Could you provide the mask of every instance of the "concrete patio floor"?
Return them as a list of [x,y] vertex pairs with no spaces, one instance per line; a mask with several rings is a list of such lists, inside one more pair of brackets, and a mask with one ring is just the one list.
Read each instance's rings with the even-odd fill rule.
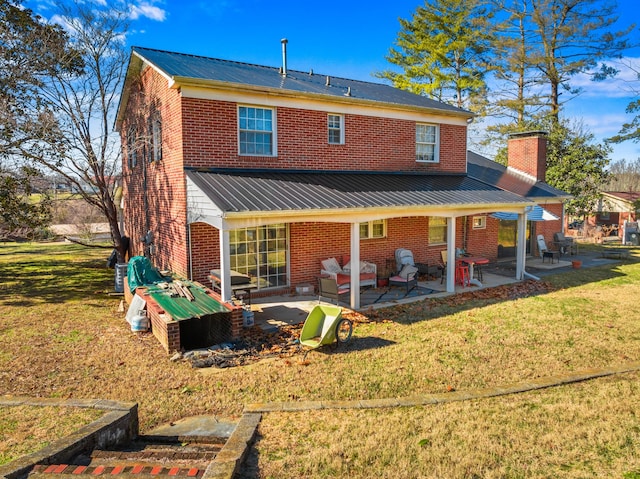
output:
[[[456,286],[455,293],[447,293],[440,279],[419,282],[418,286],[427,290],[433,290],[430,294],[402,297],[403,293],[398,287],[398,297],[390,301],[375,301],[389,288],[380,288],[367,294],[366,289],[362,290],[360,311],[382,308],[424,300],[428,298],[438,298],[469,291],[499,286],[518,282],[515,278],[515,260],[506,260],[488,265],[483,268],[483,277],[482,286],[471,285],[466,287]],[[279,327],[304,322],[308,314],[319,301],[317,295],[293,295],[275,296],[254,299],[252,306],[255,324],[266,330],[275,330]],[[566,255],[551,263],[548,258],[544,263],[540,257],[527,257],[525,271],[531,275],[540,278],[552,274],[572,270],[572,260],[580,260],[583,268],[622,262],[619,260],[602,258],[601,253],[595,252],[586,252],[573,256]],[[348,303],[341,302],[341,306],[348,309]]]

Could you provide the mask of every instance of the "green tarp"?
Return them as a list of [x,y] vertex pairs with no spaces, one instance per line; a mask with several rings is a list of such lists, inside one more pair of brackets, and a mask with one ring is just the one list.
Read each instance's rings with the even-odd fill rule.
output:
[[165,311],[174,320],[178,321],[193,318],[198,318],[216,313],[229,313],[229,309],[207,294],[203,287],[186,280],[181,280],[181,284],[187,288],[194,297],[193,301],[181,296],[172,295],[173,289],[159,287],[158,283],[170,283],[174,280],[170,277],[163,277],[151,264],[148,258],[140,255],[129,259],[127,277],[129,287],[132,293],[139,287],[146,287],[148,293]]
[[129,259],[127,276],[130,292],[134,292],[136,288],[156,284],[160,282],[171,281],[171,279],[163,277],[151,264],[148,258],[141,256],[136,256]]

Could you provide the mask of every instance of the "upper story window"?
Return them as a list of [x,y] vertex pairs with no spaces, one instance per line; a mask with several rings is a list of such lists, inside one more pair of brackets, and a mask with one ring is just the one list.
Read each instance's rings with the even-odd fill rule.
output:
[[133,128],[128,131],[127,136],[127,145],[128,167],[132,168],[136,167],[137,163],[137,146],[136,141],[137,141],[135,128],[134,130]]
[[157,117],[152,120],[151,125],[151,140],[150,157],[150,161],[160,161],[162,158],[162,127],[161,120]]
[[372,221],[360,223],[360,239],[367,239],[382,238],[386,237],[386,220],[374,220]]
[[439,162],[439,130],[437,125],[423,124],[416,124],[416,162],[422,162],[435,163]]
[[273,119],[274,113],[272,109],[243,106],[238,107],[239,133],[239,152],[241,155],[274,156],[274,123]]
[[342,115],[334,114],[328,114],[328,144],[344,144],[344,118]]

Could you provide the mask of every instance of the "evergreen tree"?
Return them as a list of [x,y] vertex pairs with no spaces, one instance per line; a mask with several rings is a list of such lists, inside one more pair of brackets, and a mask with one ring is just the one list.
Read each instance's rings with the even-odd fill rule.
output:
[[586,132],[582,127],[569,124],[566,120],[557,122],[550,120],[550,132],[548,140],[547,157],[547,183],[574,196],[566,204],[566,210],[569,215],[582,216],[590,214],[594,212],[601,197],[602,188],[608,183],[610,174],[607,170],[611,149],[608,145],[595,144],[593,134]]
[[391,48],[386,60],[401,68],[402,72],[388,70],[376,73],[376,76],[390,80],[394,86],[453,105],[478,111],[486,92],[485,78],[489,65],[486,60],[491,37],[490,20],[494,14],[478,0],[427,0],[424,6],[418,7],[410,20],[400,19],[401,30],[395,43],[396,47]]
[[[580,90],[571,86],[571,80],[576,74],[593,72],[601,61],[620,56],[629,46],[627,35],[633,27],[622,31],[611,31],[618,18],[615,14],[617,7],[615,0],[529,0],[531,8],[531,29],[535,32],[536,44],[532,52],[531,61],[544,77],[543,84],[547,89],[549,114],[553,122],[558,122],[562,104],[578,94]],[[594,79],[601,80],[616,72],[604,66],[596,73],[592,75]],[[559,97],[564,93],[569,94],[568,100],[561,101]]]

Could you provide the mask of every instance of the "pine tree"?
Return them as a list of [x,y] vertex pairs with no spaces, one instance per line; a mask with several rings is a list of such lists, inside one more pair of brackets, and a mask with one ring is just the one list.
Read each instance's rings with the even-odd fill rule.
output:
[[400,19],[401,30],[396,41],[387,58],[389,62],[401,68],[402,72],[388,70],[377,72],[376,76],[390,80],[394,86],[463,108],[468,108],[476,111],[480,109],[486,89],[485,77],[489,68],[486,58],[490,44],[491,32],[489,21],[494,14],[478,0],[428,0],[424,6],[418,7],[410,20]]

